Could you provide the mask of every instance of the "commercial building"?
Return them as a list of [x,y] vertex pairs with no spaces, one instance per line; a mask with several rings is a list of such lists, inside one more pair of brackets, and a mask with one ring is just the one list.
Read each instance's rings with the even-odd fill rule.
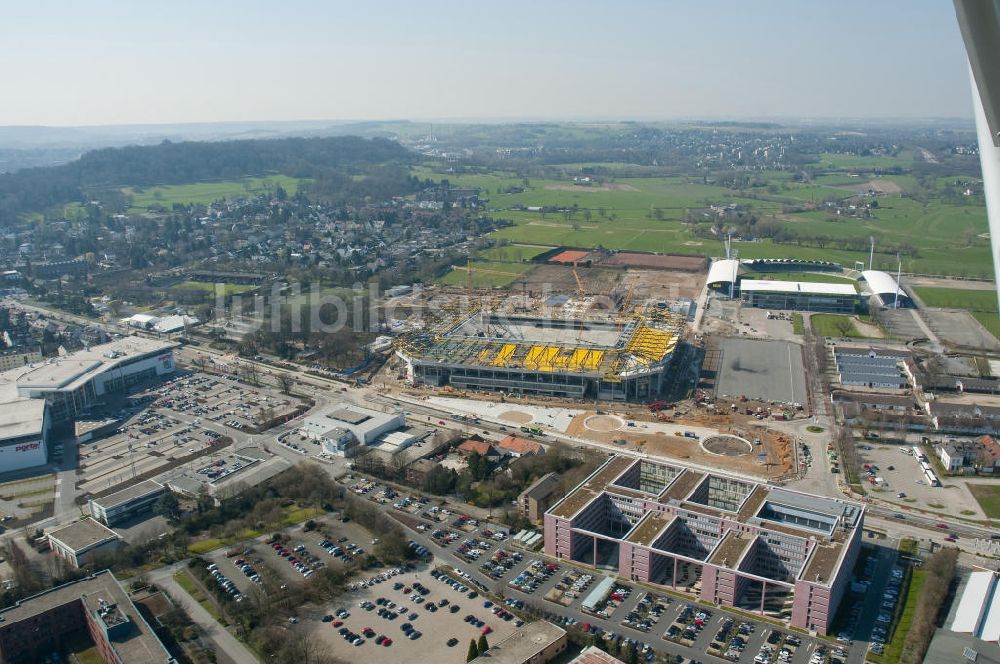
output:
[[106,526],[113,526],[134,519],[140,516],[152,513],[154,505],[167,490],[163,485],[153,480],[145,480],[126,489],[116,492],[104,497],[91,499],[89,503],[91,515]]
[[92,640],[105,664],[131,664],[135,662],[173,664],[174,660],[110,571],[106,570],[24,599],[0,611],[0,660],[8,664],[32,663],[47,661],[50,654],[62,652],[82,638]]
[[608,653],[595,646],[591,645],[586,647],[572,660],[567,664],[621,664],[621,661]]
[[835,313],[854,313],[861,305],[861,300],[853,284],[841,283],[824,283],[744,279],[739,284],[740,296],[743,303],[757,308]]
[[841,385],[871,388],[892,389],[905,389],[908,385],[908,377],[905,369],[904,360],[911,355],[905,352],[884,350],[837,347],[834,351],[835,365]]
[[[350,453],[353,447],[374,445],[386,434],[405,427],[405,418],[402,412],[390,413],[383,413],[346,402],[342,402],[309,416],[299,430],[301,434],[320,443],[327,454],[343,456]],[[385,442],[399,446],[404,440],[391,438]]]
[[402,336],[395,352],[403,362],[406,378],[413,383],[439,387],[446,385],[461,389],[497,391],[583,399],[597,397],[603,400],[631,401],[648,399],[660,392],[686,320],[685,316],[654,305],[644,305],[631,309],[627,315],[615,315],[598,318],[577,315],[578,304],[568,300],[563,306],[567,317],[497,316],[485,311],[448,319],[433,329],[413,332]]
[[519,514],[529,520],[536,523],[542,520],[545,512],[549,508],[560,485],[560,476],[553,471],[537,479],[518,496],[517,502]]
[[110,395],[123,392],[134,385],[174,372],[173,343],[134,337],[128,337],[43,362],[26,365],[0,373],[0,473],[43,465],[47,459],[47,436],[52,425],[71,421],[87,413],[91,408],[103,404]]
[[73,568],[79,568],[93,561],[97,556],[109,553],[122,544],[121,538],[116,533],[92,518],[85,518],[71,524],[60,527],[47,533],[47,538],[53,553],[67,561]]
[[663,585],[713,603],[751,611],[789,622],[792,626],[827,634],[846,588],[861,545],[864,509],[859,503],[808,494],[649,459],[613,456],[543,516],[546,554],[613,571],[629,580]]
[[542,664],[552,660],[565,651],[568,639],[564,629],[542,620],[526,624],[504,639],[490,646],[485,653],[481,653],[472,661],[481,664]]

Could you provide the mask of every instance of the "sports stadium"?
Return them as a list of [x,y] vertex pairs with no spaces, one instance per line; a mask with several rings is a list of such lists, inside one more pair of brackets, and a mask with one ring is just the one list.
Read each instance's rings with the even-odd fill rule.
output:
[[531,315],[499,315],[485,308],[465,315],[446,316],[434,328],[407,334],[397,345],[396,354],[403,361],[407,378],[411,383],[438,387],[448,385],[458,389],[503,391],[507,393],[621,401],[643,400],[659,393],[672,361],[686,318],[669,310],[664,303],[647,303],[628,310],[627,314],[596,317],[577,315],[554,317]]

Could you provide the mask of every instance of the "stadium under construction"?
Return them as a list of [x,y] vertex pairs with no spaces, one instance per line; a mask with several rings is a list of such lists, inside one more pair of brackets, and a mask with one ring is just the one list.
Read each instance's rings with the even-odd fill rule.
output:
[[666,308],[663,303],[636,306],[624,315],[597,317],[580,316],[499,315],[485,308],[470,315],[448,317],[433,328],[405,335],[396,346],[397,356],[404,362],[407,379],[413,383],[439,387],[449,385],[458,389],[485,390],[582,399],[593,398],[614,401],[631,401],[647,399],[660,393],[687,318]]

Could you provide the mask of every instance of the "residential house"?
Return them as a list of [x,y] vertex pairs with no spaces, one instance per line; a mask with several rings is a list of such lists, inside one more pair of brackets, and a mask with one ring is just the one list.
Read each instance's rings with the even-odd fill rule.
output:
[[497,443],[497,446],[501,452],[516,458],[524,456],[545,454],[545,450],[543,446],[536,442],[512,435],[508,435]]

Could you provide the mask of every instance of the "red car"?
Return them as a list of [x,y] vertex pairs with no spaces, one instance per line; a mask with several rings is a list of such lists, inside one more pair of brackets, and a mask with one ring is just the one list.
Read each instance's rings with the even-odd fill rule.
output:
[[946,524],[942,523],[938,523],[937,522],[936,527],[942,529],[947,529],[949,526]]
[[948,542],[956,542],[956,540],[954,536],[950,535],[947,536],[943,539]]
[[339,620],[336,620],[332,622],[332,626],[336,628],[336,627],[340,627],[343,625],[343,621]]
[[481,634],[484,635],[490,634],[493,631],[492,628],[488,625],[481,630]]
[[386,638],[382,643],[382,645],[386,647],[391,646],[392,642],[392,638]]

